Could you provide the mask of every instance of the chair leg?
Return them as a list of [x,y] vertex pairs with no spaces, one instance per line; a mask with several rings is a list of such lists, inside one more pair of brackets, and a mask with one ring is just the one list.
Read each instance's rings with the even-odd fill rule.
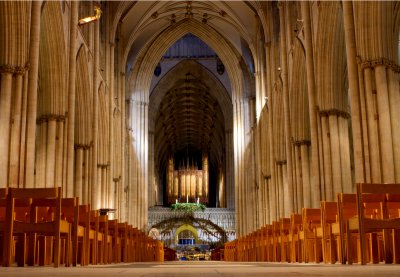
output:
[[[352,233],[348,230],[347,229],[346,235],[347,247],[346,245],[347,255],[347,261],[350,266],[353,262],[353,248]],[[345,259],[343,259],[344,261],[344,265],[345,263]]]
[[392,239],[393,249],[393,263],[395,264],[399,264],[400,262],[400,230],[396,230],[398,229],[392,231],[393,235]]
[[21,234],[23,235],[19,235],[17,241],[18,241],[17,246],[16,253],[15,258],[16,256],[17,265],[20,267],[24,267],[25,265],[26,247],[26,234]]
[[366,264],[366,240],[365,233],[360,230],[360,250],[361,264],[364,265]]
[[60,232],[57,232],[54,239],[54,267],[59,267],[60,263]]

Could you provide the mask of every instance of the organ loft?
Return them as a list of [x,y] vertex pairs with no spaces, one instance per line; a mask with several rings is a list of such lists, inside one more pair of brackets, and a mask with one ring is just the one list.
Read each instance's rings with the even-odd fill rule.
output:
[[186,162],[182,162],[176,169],[174,161],[171,157],[168,161],[167,189],[168,193],[168,204],[178,201],[186,200],[188,202],[199,202],[204,204],[208,204],[209,179],[208,164],[208,156],[203,154],[201,168],[197,168],[199,166],[192,161],[191,164],[188,157]]

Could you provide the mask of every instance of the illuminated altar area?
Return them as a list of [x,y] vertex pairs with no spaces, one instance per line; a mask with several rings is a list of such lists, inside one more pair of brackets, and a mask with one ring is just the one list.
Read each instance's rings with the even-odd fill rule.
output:
[[176,169],[173,158],[168,159],[167,182],[167,200],[168,204],[184,201],[189,202],[198,202],[204,204],[208,204],[209,190],[209,174],[208,155],[203,153],[201,166],[200,170],[197,164],[188,158],[187,161],[182,164]]

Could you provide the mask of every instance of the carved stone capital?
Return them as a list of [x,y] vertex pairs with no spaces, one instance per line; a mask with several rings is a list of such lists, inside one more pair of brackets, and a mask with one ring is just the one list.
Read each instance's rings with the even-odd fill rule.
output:
[[75,150],[79,149],[86,150],[90,149],[91,145],[92,144],[75,144],[74,147]]
[[276,164],[278,165],[282,165],[287,164],[287,160],[276,160]]
[[47,114],[48,115],[43,115],[37,118],[37,124],[40,124],[46,122],[52,121],[63,122],[65,121],[66,117],[65,115]]
[[0,65],[0,73],[6,73],[13,74],[15,71],[15,67],[11,65]]
[[27,69],[25,68],[27,67],[15,67],[14,70],[14,74],[19,75],[24,75]]
[[298,146],[305,145],[309,146],[311,145],[311,141],[309,140],[296,140],[298,141],[293,141],[293,145]]
[[321,116],[328,116],[326,117],[333,115],[337,115],[335,116],[346,118],[350,118],[350,114],[348,112],[339,110],[340,109],[329,109],[327,110],[319,110],[320,117]]
[[97,167],[103,169],[105,169],[109,167],[109,164],[98,164]]
[[395,72],[399,73],[400,71],[400,66],[394,61],[390,60],[386,58],[377,58],[379,59],[363,61],[360,60],[359,62],[361,66],[362,69],[369,68],[373,68],[377,66],[382,66],[382,65],[388,68],[390,68]]

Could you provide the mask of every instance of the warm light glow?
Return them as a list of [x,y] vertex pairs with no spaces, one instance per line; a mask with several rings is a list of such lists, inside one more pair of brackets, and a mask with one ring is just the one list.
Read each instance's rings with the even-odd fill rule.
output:
[[95,12],[97,13],[93,16],[86,17],[82,19],[79,20],[79,25],[83,25],[100,19],[102,12],[100,8],[101,7],[95,7]]

